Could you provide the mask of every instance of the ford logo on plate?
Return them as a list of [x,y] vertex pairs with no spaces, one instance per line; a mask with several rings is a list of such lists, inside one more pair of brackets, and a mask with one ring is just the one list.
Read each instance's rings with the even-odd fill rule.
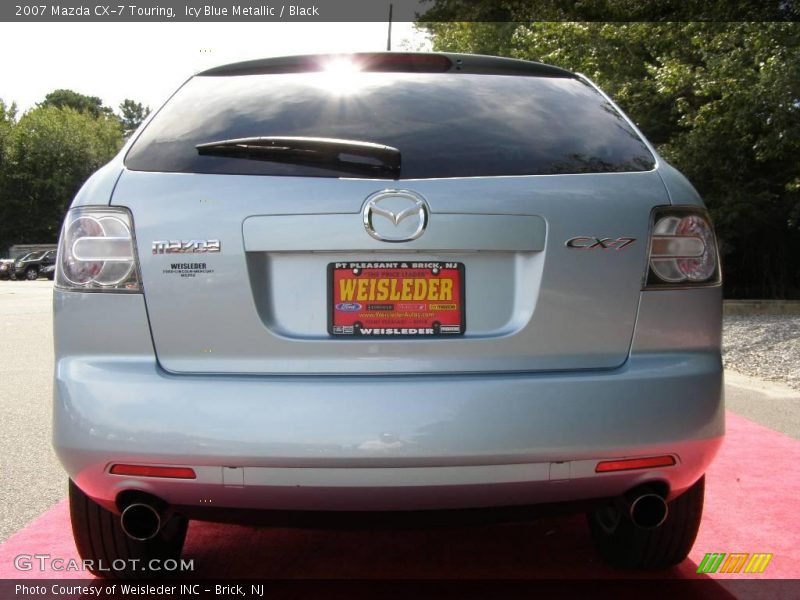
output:
[[335,306],[336,310],[343,312],[355,312],[359,311],[362,307],[359,303],[348,302],[346,303],[340,303]]

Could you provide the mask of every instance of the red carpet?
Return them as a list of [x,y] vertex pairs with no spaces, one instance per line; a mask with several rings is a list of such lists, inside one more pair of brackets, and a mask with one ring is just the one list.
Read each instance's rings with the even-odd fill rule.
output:
[[[690,559],[668,572],[645,576],[608,568],[593,554],[583,516],[544,518],[522,525],[487,526],[429,531],[379,532],[340,532],[273,530],[200,523],[192,523],[183,557],[194,559],[195,577],[338,578],[594,578],[645,577],[687,578],[706,577],[696,574],[697,566],[706,552],[773,553],[774,557],[762,575],[708,575],[716,579],[736,577],[757,578],[800,578],[800,519],[798,512],[800,493],[800,442],[728,412],[728,437],[717,459],[708,472],[704,521]],[[32,570],[24,573],[14,568],[15,555],[45,553],[66,559],[77,558],[71,535],[66,502],[61,502],[0,546],[0,578],[29,578],[78,577],[82,574]]]

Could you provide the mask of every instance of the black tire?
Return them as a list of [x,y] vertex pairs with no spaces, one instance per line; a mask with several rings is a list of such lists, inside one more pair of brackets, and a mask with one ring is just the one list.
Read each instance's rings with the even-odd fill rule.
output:
[[654,570],[665,569],[678,564],[686,558],[695,541],[701,520],[704,500],[704,487],[705,475],[685,492],[670,502],[668,516],[662,525],[654,529],[644,529],[636,527],[626,512],[615,505],[610,505],[587,515],[591,536],[597,550],[604,560],[613,566],[621,568],[645,570]]
[[35,280],[39,278],[39,270],[35,267],[30,267],[25,270],[25,279],[29,281]]
[[[122,531],[119,515],[107,510],[95,502],[85,494],[70,479],[69,486],[70,514],[74,539],[79,554],[84,561],[92,561],[89,570],[98,577],[126,579],[151,578],[162,576],[177,576],[177,571],[167,571],[162,568],[165,560],[179,560],[183,547],[188,527],[188,519],[179,515],[173,515],[154,538],[146,541],[138,541],[130,538]],[[148,565],[152,559],[159,559],[158,570],[148,570]],[[111,568],[117,565],[122,566],[120,559],[124,560],[126,565],[124,569]],[[131,559],[140,561],[135,564]]]

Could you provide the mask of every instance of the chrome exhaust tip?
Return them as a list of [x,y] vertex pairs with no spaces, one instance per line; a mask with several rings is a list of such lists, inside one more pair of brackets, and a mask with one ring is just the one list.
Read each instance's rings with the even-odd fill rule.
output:
[[127,506],[121,513],[121,526],[123,531],[129,538],[139,541],[146,541],[156,536],[161,528],[161,514],[153,506],[143,503],[134,503]]
[[667,517],[669,509],[667,503],[660,495],[652,493],[646,493],[636,497],[630,502],[629,513],[631,519],[636,526],[643,529],[654,529],[663,524]]

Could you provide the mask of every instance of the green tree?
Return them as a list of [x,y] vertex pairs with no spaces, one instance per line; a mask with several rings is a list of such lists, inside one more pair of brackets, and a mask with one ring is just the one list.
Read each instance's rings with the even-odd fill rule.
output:
[[[543,22],[516,23],[422,23],[430,31],[435,50],[500,54],[558,65],[588,75],[616,100],[657,146],[660,153],[690,178],[708,203],[722,242],[727,293],[733,296],[800,297],[800,261],[792,258],[800,253],[800,40],[800,24],[791,22],[731,23],[707,22],[652,23]],[[462,2],[447,0],[435,3],[440,17],[448,17],[446,9]],[[489,10],[495,3],[469,2],[470,10]],[[514,19],[519,16],[508,5],[557,4],[500,2]],[[608,0],[608,4],[625,4]]]
[[90,174],[113,157],[123,143],[120,123],[116,117],[103,114],[95,118],[90,111],[81,112],[70,107],[63,108],[42,105],[25,113],[13,127],[7,140],[6,159],[2,172],[0,215],[0,249],[15,243],[55,242],[58,236],[60,223],[69,204],[77,191]]
[[[0,219],[1,221],[4,209],[9,199],[7,191],[8,170],[7,159],[9,141],[15,124],[16,112],[16,105],[12,103],[9,107],[0,98]],[[2,256],[5,250],[4,244],[0,243],[0,256]],[[0,221],[0,229],[2,225]],[[2,238],[0,235],[0,242]]]
[[101,98],[94,96],[89,96],[67,89],[59,89],[47,94],[44,101],[37,106],[44,107],[71,108],[79,112],[87,113],[96,118],[105,115],[110,115],[113,113],[112,109],[103,105]]
[[422,0],[423,4],[431,6],[420,19],[427,22],[466,21],[477,22],[589,21],[622,22],[685,22],[689,21],[728,22],[797,20],[800,14],[797,0],[718,0],[704,0],[700,2],[688,2],[682,0],[561,0]]
[[[15,102],[8,106],[0,98],[0,181],[4,170],[4,165],[8,140],[15,123],[17,109]],[[0,202],[2,202],[2,186],[0,182]]]
[[10,105],[7,105],[4,100],[0,97],[0,127],[11,127],[16,119],[17,107],[15,102]]
[[147,117],[151,110],[149,106],[143,106],[142,104],[130,99],[125,99],[120,105],[120,120],[125,138],[135,131],[146,117]]

